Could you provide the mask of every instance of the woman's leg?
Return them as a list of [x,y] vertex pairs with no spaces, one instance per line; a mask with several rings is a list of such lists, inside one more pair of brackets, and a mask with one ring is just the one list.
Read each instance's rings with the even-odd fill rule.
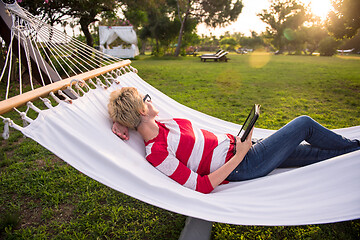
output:
[[353,151],[358,150],[360,150],[360,147],[355,146],[354,148],[335,149],[333,150],[317,148],[309,144],[300,144],[288,158],[278,166],[281,168],[296,167],[300,167],[308,165],[324,160],[337,156]]
[[[302,116],[295,119],[267,138],[259,142],[252,147],[244,159],[234,171],[229,176],[226,180],[233,181],[238,181],[252,179],[266,175],[276,168],[281,167],[292,167],[303,166],[317,162],[352,151],[360,149],[360,147],[357,140],[349,140],[325,128],[307,116]],[[300,144],[305,140],[309,144]]]

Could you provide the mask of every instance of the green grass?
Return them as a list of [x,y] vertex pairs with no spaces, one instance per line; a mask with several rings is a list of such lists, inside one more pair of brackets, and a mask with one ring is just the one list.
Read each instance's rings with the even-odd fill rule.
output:
[[[234,55],[228,56],[232,59],[227,63],[200,62],[199,58],[190,57],[168,58],[141,57],[133,63],[142,78],[172,98],[190,107],[222,119],[235,122],[242,122],[252,103],[262,104],[262,114],[257,125],[264,128],[277,129],[297,115],[308,114],[329,128],[339,128],[360,125],[360,57],[308,57],[304,56]],[[113,190],[91,179],[69,166],[35,142],[12,130],[9,141],[1,140],[0,155],[0,239],[177,239],[184,225],[185,216],[166,211],[144,203]],[[338,223],[284,227],[240,226],[217,223],[213,224],[212,239],[360,239],[360,220]],[[0,93],[4,92],[4,83],[0,83]],[[13,118],[15,113],[5,114]],[[157,97],[152,96],[154,102]]]
[[[132,64],[139,69],[139,75],[148,82],[176,100],[188,106],[216,117],[235,122],[241,122],[246,115],[252,103],[258,103],[262,105],[262,115],[257,126],[276,129],[299,114],[307,114],[315,118],[328,127],[346,127],[360,124],[360,58],[350,59],[297,56],[271,56],[257,55],[253,57],[247,56],[230,55],[231,60],[227,63],[200,62],[199,58],[187,57],[180,61],[170,61],[141,59]],[[251,63],[254,58],[267,64],[260,68],[254,67]]]

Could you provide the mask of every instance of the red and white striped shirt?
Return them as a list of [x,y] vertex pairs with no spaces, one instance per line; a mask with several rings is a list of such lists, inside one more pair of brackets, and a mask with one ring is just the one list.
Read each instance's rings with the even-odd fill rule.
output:
[[190,121],[185,119],[171,119],[156,121],[159,127],[159,134],[153,139],[145,143],[146,149],[146,159],[155,167],[163,173],[182,185],[189,188],[204,193],[212,192],[213,188],[209,180],[208,175],[222,166],[233,156],[234,144],[234,137],[229,134],[215,134],[205,130],[194,127]]

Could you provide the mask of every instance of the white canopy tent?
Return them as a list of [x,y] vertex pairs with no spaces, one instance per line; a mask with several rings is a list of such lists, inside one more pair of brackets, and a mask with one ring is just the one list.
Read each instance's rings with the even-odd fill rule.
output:
[[[123,58],[133,58],[139,54],[139,50],[137,44],[137,36],[132,26],[99,26],[100,49],[103,53],[116,57]],[[132,45],[128,48],[124,48],[122,45],[111,48],[109,48],[109,45],[114,42],[118,37],[123,41]]]

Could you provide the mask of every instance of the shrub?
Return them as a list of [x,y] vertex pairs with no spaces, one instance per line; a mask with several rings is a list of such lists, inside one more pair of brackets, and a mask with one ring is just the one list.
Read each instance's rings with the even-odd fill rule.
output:
[[321,56],[331,56],[335,54],[336,54],[337,47],[339,46],[339,42],[332,38],[333,37],[328,36],[321,41],[319,45],[319,51]]

